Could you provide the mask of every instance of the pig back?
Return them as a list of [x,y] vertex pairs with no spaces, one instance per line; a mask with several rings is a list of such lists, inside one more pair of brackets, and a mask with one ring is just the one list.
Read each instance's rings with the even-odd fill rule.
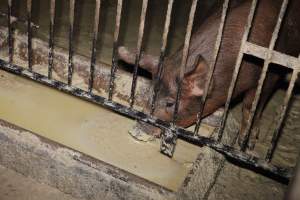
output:
[[[241,42],[245,29],[252,1],[245,1],[237,6],[230,9],[226,20],[220,50],[216,64],[213,80],[213,88],[211,91],[210,98],[216,100],[221,103],[225,101],[238,55],[240,50]],[[253,43],[266,47],[268,46],[274,29],[276,24],[278,14],[280,8],[279,3],[275,4],[273,0],[262,0],[258,5],[248,40]],[[220,13],[219,13],[209,19],[196,33],[191,50],[192,54],[201,54],[206,59],[207,63],[211,62],[212,57],[217,34],[220,22]],[[261,70],[261,63],[256,59],[247,58],[243,60],[234,94],[234,97],[252,88],[256,87]]]

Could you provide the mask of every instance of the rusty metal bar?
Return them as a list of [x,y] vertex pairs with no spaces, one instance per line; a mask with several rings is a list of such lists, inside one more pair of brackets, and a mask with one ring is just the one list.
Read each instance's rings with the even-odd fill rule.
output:
[[94,74],[95,67],[96,61],[96,53],[97,49],[96,48],[98,35],[100,15],[101,0],[96,0],[95,12],[94,27],[93,37],[92,48],[91,63],[90,68],[90,72],[89,83],[88,90],[91,94],[93,88]]
[[242,39],[241,43],[240,50],[235,66],[235,68],[233,74],[232,81],[231,81],[227,96],[227,100],[225,106],[224,112],[218,132],[218,141],[221,141],[223,134],[228,115],[229,111],[230,104],[233,94],[237,81],[244,53],[243,52],[244,46],[246,42],[248,39],[249,35],[252,25],[252,23],[257,5],[257,0],[253,0],[252,3],[249,15],[248,14],[247,24],[246,24],[244,33]]
[[260,171],[256,171],[263,174],[266,172],[266,173],[270,173],[273,178],[277,177],[277,178],[281,179],[281,181],[286,183],[292,177],[292,173],[290,169],[288,169],[282,168],[267,162],[264,160],[252,155],[245,153],[233,148],[233,147],[220,143],[212,139],[197,135],[191,135],[186,133],[180,132],[179,131],[178,136],[179,138],[196,145],[201,146],[205,145],[224,155],[226,158],[246,164],[250,169],[253,168]]
[[175,105],[173,114],[173,118],[172,122],[174,125],[177,119],[178,112],[180,101],[181,92],[182,86],[182,81],[184,76],[187,60],[189,51],[191,36],[193,26],[198,0],[193,0],[189,16],[188,23],[186,31],[185,39],[184,43],[182,59],[180,67],[179,82],[177,86],[177,92]]
[[4,60],[0,59],[0,68],[11,73],[24,77],[44,85],[54,88],[58,90],[77,97],[88,101],[112,110],[120,114],[122,114],[163,129],[170,130],[176,133],[176,137],[178,137],[188,142],[193,143],[201,147],[205,145],[221,153],[227,157],[233,159],[253,168],[257,169],[261,169],[276,176],[280,177],[284,179],[288,179],[291,177],[291,173],[288,169],[284,169],[271,164],[262,159],[252,156],[228,146],[216,141],[212,138],[203,137],[198,135],[194,137],[193,133],[182,128],[174,128],[172,124],[165,122],[154,117],[149,116],[142,112],[138,111],[117,103],[109,100],[105,98],[88,92],[79,88],[69,86],[65,83],[52,79],[48,79],[48,77],[38,73],[30,71],[27,69],[14,64],[10,64]]
[[208,75],[207,84],[206,82],[204,93],[201,99],[201,103],[199,111],[197,115],[197,120],[196,125],[194,130],[194,134],[198,134],[201,122],[203,112],[208,93],[211,83],[217,60],[220,49],[221,44],[223,36],[223,32],[226,18],[227,12],[228,10],[229,0],[225,0],[223,4],[222,14],[221,19],[220,25],[218,31],[217,37],[214,49],[212,62],[210,64],[210,69]]
[[117,12],[115,25],[114,38],[113,46],[112,61],[111,73],[109,85],[109,91],[108,100],[112,102],[112,98],[114,89],[114,83],[115,75],[117,68],[118,55],[117,54],[117,49],[119,45],[119,39],[120,25],[122,13],[123,4],[123,0],[118,0],[117,8]]
[[54,46],[54,35],[55,13],[55,6],[56,0],[51,0],[50,3],[50,17],[49,34],[49,45],[48,62],[48,78],[51,79],[52,77],[53,62]]
[[160,52],[160,56],[159,61],[158,68],[157,72],[155,76],[154,87],[154,92],[151,105],[151,116],[154,112],[155,108],[155,104],[157,97],[158,92],[159,90],[159,86],[161,79],[163,68],[163,64],[165,56],[166,47],[167,45],[168,37],[170,26],[171,16],[174,0],[169,0],[168,2],[168,6],[166,16],[164,27],[164,30],[162,38],[162,43]]
[[[275,129],[273,135],[271,142],[271,147],[268,149],[266,157],[266,161],[270,162],[272,158],[280,136],[280,132],[282,128],[283,122],[287,113],[288,108],[292,95],[299,72],[299,71],[294,70],[292,76],[291,81],[290,81],[286,96],[285,97],[284,102],[281,108],[279,118],[276,124],[277,124]],[[299,67],[300,65],[300,55],[299,57]]]
[[27,0],[27,25],[28,41],[28,67],[31,72],[32,68],[32,30],[31,23],[32,19],[31,21],[32,4],[32,0]]
[[68,84],[69,86],[72,85],[72,79],[74,67],[73,64],[73,57],[74,51],[73,46],[74,28],[74,16],[75,4],[75,0],[70,0],[69,15],[69,51],[68,68]]
[[271,40],[267,54],[267,58],[264,62],[264,64],[259,82],[258,83],[258,88],[257,86],[255,97],[253,101],[250,114],[247,125],[245,131],[245,137],[242,145],[241,148],[242,151],[245,151],[246,148],[250,137],[251,131],[258,104],[262,91],[268,70],[271,58],[273,54],[273,50],[275,46],[278,36],[282,21],[286,11],[289,0],[284,0],[282,4],[278,19],[276,25],[274,32],[273,32]]
[[142,9],[140,19],[139,31],[138,36],[138,41],[137,43],[135,63],[133,75],[131,90],[130,101],[130,107],[132,108],[134,104],[137,79],[138,68],[141,55],[141,50],[144,33],[144,29],[146,16],[148,4],[148,0],[143,0]]
[[[273,50],[273,54],[270,60],[271,63],[277,64],[287,68],[295,70],[299,70],[300,66],[298,66],[298,58],[293,56],[287,55]],[[254,56],[261,59],[265,60],[267,57],[268,48],[263,47],[249,42],[246,42],[244,48],[244,53],[250,55]]]
[[12,31],[12,26],[11,22],[12,23],[11,19],[12,15],[12,0],[8,0],[8,13],[7,17],[8,31],[8,41],[9,57],[9,63],[12,63],[13,59],[13,48]]

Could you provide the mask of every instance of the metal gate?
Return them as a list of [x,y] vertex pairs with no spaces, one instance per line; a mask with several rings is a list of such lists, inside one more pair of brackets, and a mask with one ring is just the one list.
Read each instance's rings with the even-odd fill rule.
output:
[[[12,0],[8,0],[7,21],[8,33],[9,61],[0,60],[0,68],[9,72],[22,76],[72,95],[94,103],[122,114],[150,124],[160,128],[164,131],[161,144],[161,152],[169,156],[173,155],[174,150],[176,143],[176,139],[180,138],[187,141],[201,146],[205,145],[223,154],[227,157],[238,161],[255,169],[259,169],[281,178],[288,180],[292,175],[290,170],[281,168],[272,164],[271,161],[280,133],[297,77],[300,71],[300,58],[293,57],[276,51],[274,49],[281,23],[286,11],[288,0],[283,1],[277,23],[268,48],[263,47],[249,42],[248,39],[258,0],[253,0],[242,40],[240,49],[234,72],[228,94],[224,113],[218,131],[218,135],[217,139],[209,138],[198,135],[199,127],[201,123],[201,117],[198,118],[194,132],[186,130],[175,125],[181,92],[181,84],[178,84],[175,108],[172,122],[166,122],[134,109],[136,84],[138,75],[138,65],[141,55],[141,48],[143,39],[148,0],[143,0],[140,21],[134,71],[132,79],[130,102],[130,106],[125,106],[118,103],[114,102],[113,97],[115,74],[118,60],[117,49],[119,45],[119,36],[123,5],[123,0],[118,0],[114,35],[113,54],[109,89],[109,93],[107,97],[99,96],[93,93],[93,84],[96,56],[96,42],[97,44],[101,0],[95,0],[95,15],[89,83],[88,91],[72,86],[73,62],[74,9],[76,1],[70,0],[69,21],[69,46],[68,69],[68,82],[65,83],[52,79],[54,44],[55,10],[55,0],[51,0],[50,11],[48,71],[48,77],[33,71],[32,66],[32,32],[33,26],[31,22],[32,4],[32,0],[27,0],[28,67],[23,67],[13,64],[12,7]],[[254,117],[270,63],[274,63],[293,70],[292,76],[277,123],[268,152],[264,159],[259,158],[245,153],[246,147],[249,139]],[[240,150],[222,143],[222,138],[231,100],[243,58],[245,54],[251,55],[264,60],[264,64],[246,130],[246,137]],[[223,31],[229,5],[229,0],[225,0],[223,6],[221,21],[214,50],[213,61],[210,65],[208,79],[202,99],[202,105],[197,116],[202,116],[203,108],[207,98],[210,85],[215,67],[222,39]],[[182,79],[187,60],[194,18],[198,0],[193,0],[187,26],[182,58],[180,78]],[[168,0],[168,4],[163,35],[159,63],[159,72],[162,71],[169,31],[172,8],[174,0]],[[151,110],[155,110],[155,101],[157,97],[157,87],[155,87]],[[155,84],[159,84],[161,74],[160,72]]]

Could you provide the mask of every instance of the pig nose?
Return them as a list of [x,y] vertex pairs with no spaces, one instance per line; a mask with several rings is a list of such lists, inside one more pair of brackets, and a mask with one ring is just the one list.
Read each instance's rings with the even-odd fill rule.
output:
[[151,125],[147,124],[143,122],[138,121],[134,126],[132,130],[129,131],[130,134],[136,139],[140,141],[142,141],[146,142],[151,141],[160,136],[161,132],[161,129]]

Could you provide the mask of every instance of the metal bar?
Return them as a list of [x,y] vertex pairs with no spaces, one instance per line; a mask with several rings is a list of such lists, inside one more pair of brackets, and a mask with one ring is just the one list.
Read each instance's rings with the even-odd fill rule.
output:
[[[299,71],[293,71],[292,77],[290,82],[289,85],[286,96],[285,97],[284,102],[281,108],[279,118],[276,124],[277,124],[275,129],[273,135],[271,142],[271,147],[268,149],[266,157],[266,161],[270,162],[273,156],[273,154],[277,145],[280,136],[279,132],[280,133],[283,123],[284,120],[287,113],[288,106],[290,102],[297,78],[298,77]],[[299,67],[300,65],[300,55],[299,57]]]
[[55,13],[55,6],[56,0],[51,0],[50,3],[50,17],[49,34],[49,46],[48,63],[48,78],[51,79],[52,77],[53,62],[54,44],[54,35]]
[[69,49],[68,69],[68,84],[69,86],[72,85],[72,79],[74,67],[73,64],[73,54],[74,52],[73,47],[74,27],[74,16],[75,4],[75,0],[70,0],[69,15]]
[[157,72],[155,76],[154,88],[154,92],[151,105],[151,115],[154,113],[155,109],[155,105],[159,89],[159,86],[161,79],[163,68],[163,64],[165,56],[165,54],[168,38],[169,30],[170,26],[171,16],[174,0],[169,0],[168,2],[168,6],[166,16],[164,27],[164,30],[162,38],[162,43],[160,52],[160,56],[159,61],[158,68]]
[[109,91],[108,100],[112,102],[112,98],[114,89],[114,83],[115,75],[117,68],[117,59],[118,61],[117,49],[119,45],[119,39],[120,25],[122,13],[123,4],[123,0],[118,0],[117,8],[117,12],[115,25],[114,38],[113,47],[112,60],[112,64],[110,80],[109,85]]
[[197,135],[195,136],[183,133],[179,133],[178,136],[179,138],[196,145],[201,146],[205,145],[224,155],[226,157],[233,160],[246,164],[248,167],[253,168],[258,170],[262,170],[261,174],[264,174],[264,172],[271,173],[272,176],[275,176],[281,179],[284,179],[284,182],[288,181],[292,176],[291,170],[280,167],[277,166],[269,163],[264,160],[252,155],[250,155],[233,148],[233,147],[220,143],[209,138],[207,138]]
[[28,41],[28,67],[31,72],[32,68],[32,30],[31,23],[32,19],[31,21],[32,4],[32,0],[27,0],[27,25]]
[[253,0],[252,3],[250,12],[248,16],[247,24],[246,24],[244,33],[242,39],[241,43],[240,50],[235,66],[235,68],[233,74],[232,81],[231,81],[227,96],[227,100],[225,106],[224,112],[218,132],[218,141],[221,141],[223,134],[228,115],[229,111],[230,104],[233,94],[237,81],[244,53],[243,55],[243,52],[244,46],[246,42],[248,39],[249,35],[252,25],[252,23],[257,5],[257,0]]
[[204,93],[201,99],[201,103],[199,111],[197,115],[197,120],[196,125],[194,130],[194,134],[198,134],[201,122],[203,112],[208,93],[211,83],[217,60],[220,49],[221,44],[223,36],[223,32],[226,18],[227,12],[228,10],[229,0],[225,0],[223,6],[222,14],[221,19],[220,25],[218,31],[217,37],[214,49],[212,62],[210,64],[210,71],[209,69],[207,84],[206,82]]
[[12,28],[11,23],[12,23],[11,19],[12,13],[12,0],[8,0],[8,13],[7,17],[8,31],[8,42],[9,58],[9,63],[12,63],[13,59],[13,47],[12,32]]
[[81,89],[71,86],[69,86],[65,83],[56,80],[50,79],[43,75],[35,72],[29,71],[28,69],[12,64],[0,59],[0,68],[11,73],[30,79],[44,85],[54,88],[58,90],[77,97],[102,106],[106,108],[135,119],[145,122],[163,129],[168,129],[173,131],[177,133],[178,137],[184,140],[195,144],[199,146],[205,145],[227,156],[228,157],[241,162],[257,169],[262,169],[270,173],[286,179],[290,179],[291,175],[290,170],[281,168],[266,162],[263,160],[258,158],[239,151],[229,146],[220,143],[211,138],[204,137],[198,135],[194,137],[193,132],[180,128],[171,129],[173,128],[172,124],[163,121],[147,115],[142,112],[138,111],[117,103],[111,101],[103,97],[96,95],[90,93]]
[[[293,56],[287,55],[273,50],[273,54],[270,60],[271,63],[277,64],[287,68],[295,70],[299,70],[300,68],[300,66],[298,66],[298,58]],[[246,42],[244,48],[244,53],[250,55],[254,56],[258,58],[263,59],[265,60],[267,57],[268,48],[263,47],[249,42]]]
[[92,48],[91,63],[90,68],[90,72],[89,83],[88,90],[91,94],[93,88],[94,74],[95,67],[96,61],[96,53],[97,49],[96,48],[98,35],[100,15],[101,0],[96,0],[95,12],[94,27],[93,37]]
[[142,9],[140,19],[139,31],[138,36],[138,41],[137,43],[135,63],[133,75],[131,90],[130,101],[130,107],[132,108],[134,104],[137,79],[138,68],[141,55],[141,50],[144,33],[145,20],[147,11],[148,4],[148,0],[143,0]]
[[194,20],[196,10],[197,6],[198,0],[193,0],[191,7],[188,23],[187,27],[186,32],[183,50],[182,61],[180,67],[179,82],[177,86],[177,92],[175,105],[173,114],[173,118],[172,122],[174,125],[177,119],[178,111],[178,110],[180,102],[181,91],[182,87],[182,81],[184,76],[187,60],[189,51],[191,36]]
[[267,59],[265,60],[260,79],[258,83],[258,88],[257,86],[255,97],[253,101],[247,125],[245,131],[245,138],[242,144],[241,149],[243,151],[245,151],[250,137],[252,127],[258,104],[262,91],[263,87],[266,77],[270,62],[271,58],[273,54],[273,50],[275,46],[278,36],[282,21],[285,14],[286,10],[289,0],[284,0],[282,4],[278,19],[275,28],[274,32],[273,32],[267,55]]

